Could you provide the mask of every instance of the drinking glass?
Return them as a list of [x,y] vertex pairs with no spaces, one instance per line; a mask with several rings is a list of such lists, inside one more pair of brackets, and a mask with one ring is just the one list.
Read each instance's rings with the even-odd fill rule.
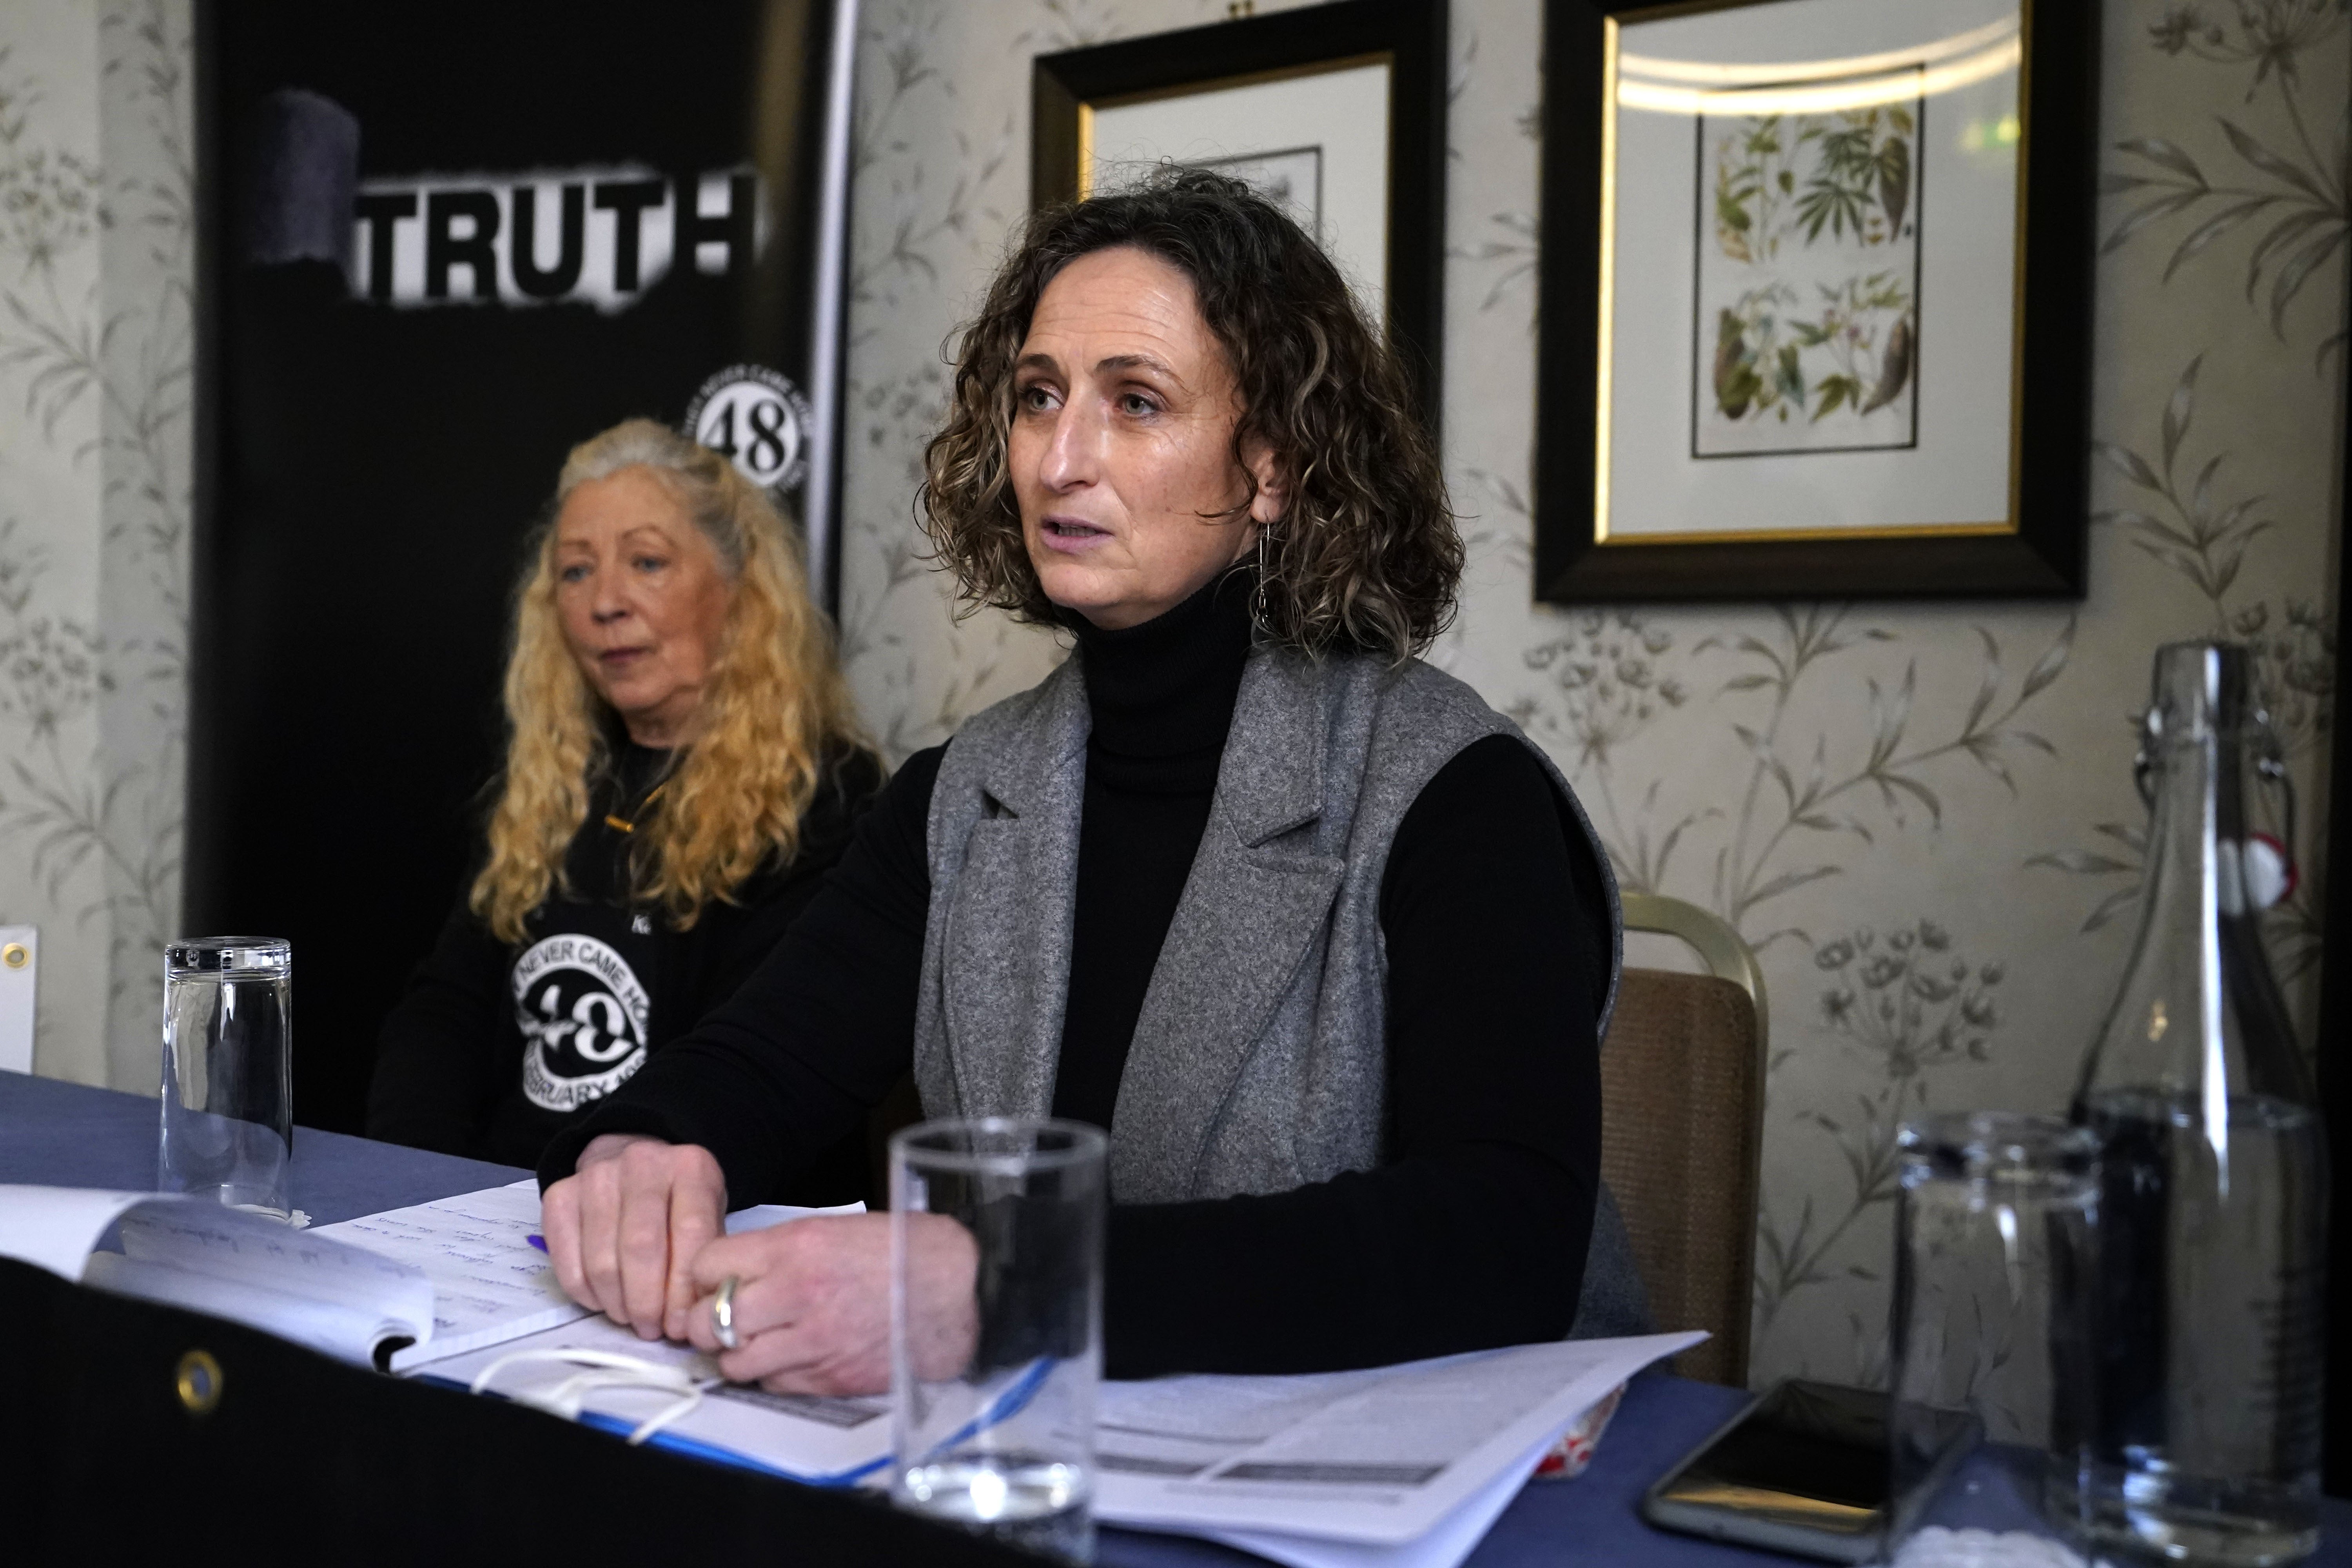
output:
[[1961,1111],[1904,1125],[1899,1136],[1901,1188],[1893,1314],[1889,1556],[1899,1562],[1911,1532],[1964,1528],[2078,1542],[2094,1392],[2088,1329],[2096,1242],[2096,1139],[2056,1118]]
[[[934,1121],[901,1131],[891,1140],[894,1497],[900,1506],[1069,1561],[1090,1561],[1093,1546],[1094,1416],[1099,1376],[1107,1138],[1096,1128],[1057,1120],[992,1119]],[[969,1353],[909,1322],[909,1237],[925,1214],[949,1216],[967,1231],[978,1249],[974,1311]]]
[[286,1217],[290,1215],[289,1179],[292,1127],[290,1069],[290,945],[283,939],[236,936],[194,939],[166,947],[158,1190],[212,1196],[231,1206]]

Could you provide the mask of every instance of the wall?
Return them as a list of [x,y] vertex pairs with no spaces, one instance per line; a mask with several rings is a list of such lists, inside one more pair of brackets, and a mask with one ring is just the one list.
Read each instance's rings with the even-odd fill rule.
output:
[[187,0],[14,0],[0,15],[0,921],[40,927],[40,1001],[35,1066],[46,1075],[152,1091],[160,1011],[160,943],[177,928],[185,671],[193,186]]
[[[2092,590],[2083,604],[1801,605],[1575,612],[1531,605],[1528,588],[1540,21],[1536,0],[1454,0],[1444,426],[1451,481],[1473,552],[1462,617],[1432,656],[1519,719],[1573,776],[1629,882],[1696,900],[1729,917],[1762,952],[1774,1005],[1754,1375],[1874,1376],[1882,1366],[1895,1124],[1923,1107],[2060,1106],[2125,952],[2143,814],[2131,785],[2132,725],[2156,646],[2174,638],[2231,634],[2254,641],[2294,754],[2306,866],[2320,861],[2323,741],[2331,709],[2343,344],[2347,29],[2338,0],[2255,0],[2189,9],[2143,0],[2106,3],[2095,381]],[[970,307],[1025,203],[1029,64],[1034,54],[1219,19],[1210,0],[1040,0],[982,6],[867,0],[858,121],[844,624],[852,675],[868,716],[897,755],[942,739],[973,709],[1037,679],[1059,655],[1048,639],[987,614],[957,623],[909,520],[921,446],[942,403],[941,341]],[[2308,881],[2271,921],[2272,951],[2307,1023],[2319,934],[2318,891]]]

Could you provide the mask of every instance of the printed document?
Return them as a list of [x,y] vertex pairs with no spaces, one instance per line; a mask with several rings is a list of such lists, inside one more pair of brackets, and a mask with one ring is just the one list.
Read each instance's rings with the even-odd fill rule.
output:
[[540,1226],[541,1205],[536,1182],[525,1181],[319,1227],[310,1233],[343,1241],[418,1268],[431,1281],[434,1321],[431,1336],[393,1355],[392,1371],[402,1371],[427,1358],[437,1358],[576,1320],[588,1312],[562,1291],[546,1254],[530,1242]]
[[1097,1413],[1097,1517],[1105,1521],[1232,1538],[1257,1531],[1389,1547],[1418,1540],[1515,1467],[1520,1479],[1579,1415],[1634,1373],[1705,1338],[1686,1333],[1517,1346],[1368,1371],[1296,1377],[1183,1376],[1104,1385]]
[[[656,1443],[761,1469],[811,1485],[850,1485],[884,1469],[891,1450],[887,1397],[842,1398],[772,1394],[751,1385],[726,1384],[713,1362],[687,1345],[645,1341],[600,1315],[421,1366],[418,1377],[468,1388],[484,1371],[498,1366],[484,1391],[529,1404],[545,1396],[580,1369],[561,1361],[561,1352],[576,1349],[621,1354],[661,1367],[683,1369],[695,1382],[708,1384],[700,1405],[666,1426]],[[604,1388],[587,1397],[581,1418],[609,1429],[627,1430],[664,1411],[674,1396],[653,1389]]]
[[[348,1361],[398,1370],[578,1321],[588,1313],[562,1293],[539,1241],[540,1201],[535,1183],[528,1181],[308,1230],[297,1230],[276,1219],[182,1194],[0,1184],[0,1254],[36,1264],[65,1279],[237,1321]],[[726,1216],[730,1234],[813,1214],[863,1212],[856,1205],[824,1211],[761,1205]]]
[[[432,1283],[434,1323],[431,1337],[394,1354],[390,1366],[395,1372],[575,1321],[590,1313],[562,1291],[545,1251],[533,1242],[541,1225],[541,1198],[535,1180],[528,1180],[316,1228],[312,1233],[349,1243],[419,1268]],[[814,1213],[863,1213],[863,1204],[823,1211],[761,1205],[727,1216],[730,1234]]]
[[317,1233],[299,1231],[276,1219],[184,1195],[56,1187],[0,1185],[0,1253],[38,1265],[69,1280],[239,1321],[349,1362],[374,1365],[398,1348],[430,1337],[434,1320],[434,1287],[420,1269]]
[[[1097,1413],[1096,1516],[1105,1523],[1209,1537],[1300,1568],[1454,1568],[1475,1546],[1553,1442],[1591,1406],[1635,1373],[1706,1338],[1694,1332],[1523,1346],[1363,1371],[1300,1376],[1183,1376],[1102,1385]],[[417,1375],[466,1386],[496,1365],[485,1391],[528,1402],[545,1397],[576,1371],[553,1352],[608,1352],[680,1370],[706,1389],[704,1401],[666,1426],[652,1442],[820,1485],[886,1484],[891,1441],[887,1400],[783,1397],[719,1382],[715,1363],[683,1346],[647,1342],[598,1317],[420,1367]],[[656,1390],[598,1388],[585,1396],[581,1419],[625,1431],[664,1412],[674,1396]]]

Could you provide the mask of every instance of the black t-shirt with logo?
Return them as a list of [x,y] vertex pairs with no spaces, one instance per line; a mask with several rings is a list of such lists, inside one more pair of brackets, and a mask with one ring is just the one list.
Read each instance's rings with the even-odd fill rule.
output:
[[[803,822],[801,845],[790,864],[762,868],[727,900],[709,903],[690,930],[675,931],[657,907],[630,899],[629,851],[635,834],[662,808],[657,791],[671,755],[620,741],[567,857],[568,893],[555,893],[530,917],[522,942],[498,941],[460,900],[382,1029],[366,1124],[371,1137],[523,1167],[534,1167],[549,1141],[634,1075],[657,1049],[730,996],[773,947],[845,846],[851,826],[882,783],[879,767],[864,753],[844,754],[828,767]],[[789,1194],[803,1202],[842,1202],[864,1194],[863,1136],[848,1140]]]

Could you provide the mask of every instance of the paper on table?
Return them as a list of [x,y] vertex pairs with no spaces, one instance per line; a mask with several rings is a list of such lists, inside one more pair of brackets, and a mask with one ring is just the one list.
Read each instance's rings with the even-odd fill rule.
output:
[[[1362,1372],[1290,1377],[1184,1377],[1103,1385],[1097,1447],[1101,1460],[1095,1512],[1104,1522],[1206,1536],[1299,1568],[1454,1568],[1478,1543],[1556,1438],[1593,1403],[1637,1370],[1706,1337],[1688,1334],[1522,1347]],[[793,1400],[721,1384],[654,1442],[820,1484],[839,1485],[877,1476],[889,1462],[887,1400]],[[418,1374],[463,1385],[512,1352],[581,1348],[631,1355],[714,1379],[716,1367],[686,1347],[647,1342],[598,1318],[425,1365]],[[588,1394],[583,1419],[625,1429],[664,1410],[667,1394],[602,1388]],[[552,1362],[502,1368],[492,1387],[510,1396],[550,1390],[574,1369]],[[1412,1462],[1362,1458],[1374,1447],[1418,1456]],[[1232,1479],[1250,1468],[1284,1469],[1278,1479]],[[1361,1515],[1383,1509],[1379,1540]],[[1392,1479],[1395,1471],[1437,1471],[1412,1482]],[[1377,1465],[1392,1473],[1376,1484],[1360,1478]],[[1355,1424],[1389,1429],[1366,1441]]]
[[156,1197],[156,1194],[34,1185],[0,1185],[0,1254],[31,1263],[69,1280],[79,1281],[89,1254],[110,1226],[129,1208]]
[[[665,1427],[656,1443],[730,1462],[752,1465],[808,1484],[833,1486],[851,1484],[887,1464],[891,1444],[887,1398],[845,1399],[775,1395],[751,1386],[720,1384],[707,1390],[701,1405]],[[579,1349],[614,1352],[666,1366],[686,1367],[696,1379],[717,1379],[716,1364],[691,1348],[665,1342],[646,1342],[600,1316],[424,1365],[415,1375],[467,1388],[484,1369],[511,1354]],[[656,1415],[673,1397],[656,1391],[598,1388],[585,1399],[583,1419],[625,1428]],[[548,1391],[579,1370],[551,1359],[509,1366],[498,1373],[488,1390],[511,1398]]]
[[[314,1233],[299,1233],[276,1220],[184,1195],[33,1186],[0,1186],[0,1251],[101,1289],[229,1318],[349,1360],[368,1363],[386,1342],[425,1339],[432,1331],[432,1288],[418,1270]],[[93,1250],[119,1222],[122,1253]]]
[[1483,1540],[1498,1517],[1523,1488],[1554,1439],[1549,1437],[1496,1476],[1484,1490],[1475,1494],[1422,1538],[1399,1545],[1376,1545],[1348,1542],[1326,1541],[1269,1531],[1202,1531],[1207,1537],[1295,1568],[1456,1568]]
[[1528,1345],[1318,1378],[1181,1377],[1104,1385],[1098,1408],[1097,1518],[1108,1522],[1208,1533],[1248,1531],[1392,1547],[1424,1538],[1527,1457],[1528,1465],[1584,1410],[1635,1372],[1706,1338],[1689,1333]]
[[863,1201],[842,1205],[816,1207],[775,1205],[754,1205],[728,1214],[724,1220],[726,1233],[732,1235],[765,1228],[788,1221],[814,1216],[835,1216],[862,1215],[867,1211]]
[[[430,1340],[394,1354],[391,1365],[395,1372],[580,1320],[590,1313],[562,1291],[546,1254],[530,1242],[541,1223],[541,1201],[536,1181],[526,1179],[506,1186],[478,1191],[316,1228],[311,1234],[335,1237],[421,1268],[433,1283],[434,1331]],[[835,1210],[815,1211],[761,1205],[727,1216],[730,1234],[811,1213],[862,1213],[863,1204]]]
[[588,1312],[562,1291],[545,1255],[528,1242],[540,1225],[540,1199],[535,1181],[526,1180],[506,1186],[470,1193],[316,1228],[311,1234],[337,1238],[420,1268],[432,1283],[433,1332],[429,1340],[394,1354],[393,1371],[575,1320]]
[[233,1278],[195,1272],[173,1266],[102,1251],[91,1254],[82,1282],[110,1292],[171,1305],[243,1323],[356,1364],[373,1365],[385,1346],[405,1346],[429,1329],[431,1288],[419,1278],[403,1303],[375,1310],[357,1302],[317,1300],[295,1290],[279,1289]]

